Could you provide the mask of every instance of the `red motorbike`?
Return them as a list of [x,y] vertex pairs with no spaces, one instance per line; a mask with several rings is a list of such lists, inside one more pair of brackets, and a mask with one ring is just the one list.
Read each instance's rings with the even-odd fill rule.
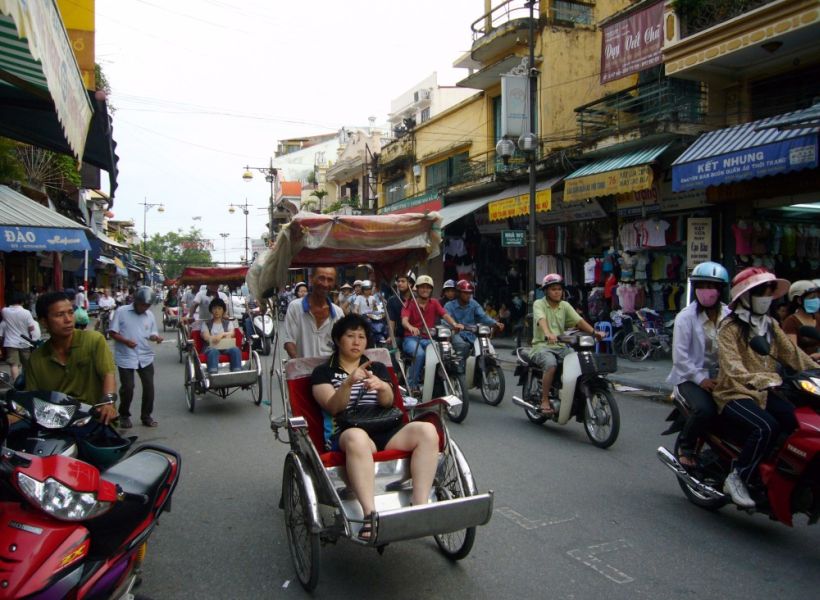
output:
[[[86,599],[94,598],[131,599],[131,589],[138,585],[148,540],[162,512],[170,509],[171,498],[179,477],[181,458],[175,451],[158,446],[143,445],[130,456],[102,472],[92,465],[71,457],[57,455],[41,457],[3,448],[0,452],[0,599],[23,598],[59,598]],[[0,415],[0,442],[4,439],[9,425],[4,415]]]
[[[798,427],[759,464],[760,480],[747,486],[756,506],[752,509],[741,509],[765,514],[774,519],[792,527],[795,514],[806,514],[810,525],[820,520],[820,369],[785,377],[783,386],[778,393],[783,393],[795,404]],[[744,442],[743,434],[729,427],[718,417],[708,433],[696,442],[696,467],[686,468],[677,460],[680,438],[675,443],[674,454],[662,446],[657,449],[657,454],[662,463],[674,472],[686,497],[696,505],[711,510],[717,510],[731,501],[730,497],[721,491],[725,479],[730,472],[732,462],[739,454]],[[690,412],[689,404],[676,388],[674,397],[675,408],[666,420],[674,422],[664,434],[679,432]]]

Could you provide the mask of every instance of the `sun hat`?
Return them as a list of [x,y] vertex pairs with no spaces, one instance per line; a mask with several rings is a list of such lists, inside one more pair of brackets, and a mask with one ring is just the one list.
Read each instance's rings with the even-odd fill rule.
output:
[[415,283],[415,287],[417,288],[422,285],[429,285],[430,287],[434,287],[434,283],[432,278],[427,275],[422,275],[417,278]]
[[353,289],[352,287],[349,283],[345,282],[345,283],[341,285],[340,289]]
[[772,295],[774,299],[780,298],[788,293],[790,282],[784,279],[777,278],[775,274],[761,267],[749,267],[739,272],[732,281],[732,285],[730,293],[731,300],[731,304],[735,304],[740,297],[748,291],[760,285],[771,283],[776,283],[776,288]]

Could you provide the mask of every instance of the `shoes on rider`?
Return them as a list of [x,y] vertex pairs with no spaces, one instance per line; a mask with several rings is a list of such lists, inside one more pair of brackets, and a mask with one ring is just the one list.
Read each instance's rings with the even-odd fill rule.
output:
[[119,427],[122,429],[129,429],[133,426],[130,418],[121,416],[120,418],[119,416]]
[[733,502],[738,506],[744,508],[752,508],[756,505],[754,501],[750,496],[748,490],[736,471],[732,471],[727,477],[723,487],[723,491],[731,496]]

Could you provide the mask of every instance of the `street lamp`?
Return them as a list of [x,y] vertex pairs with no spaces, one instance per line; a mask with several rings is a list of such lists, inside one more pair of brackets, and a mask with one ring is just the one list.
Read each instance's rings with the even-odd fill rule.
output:
[[157,207],[157,211],[162,214],[165,210],[164,203],[148,203],[146,198],[144,198],[144,202],[139,204],[144,206],[143,240],[142,251],[144,255],[146,250],[147,235],[147,231],[146,227],[147,223],[147,212],[153,207]]
[[278,174],[278,170],[274,168],[272,158],[268,167],[257,167],[245,166],[245,170],[242,176],[244,181],[249,182],[253,181],[253,169],[265,175],[265,180],[270,183],[271,189],[270,197],[268,205],[269,221],[269,238],[274,240],[273,208],[276,196],[276,185]]
[[253,206],[248,204],[246,199],[244,204],[229,204],[229,213],[234,214],[237,208],[241,209],[244,214],[245,218],[245,242],[244,263],[248,265],[248,255],[249,257],[248,248],[249,241],[248,234],[248,220],[249,208]]
[[227,233],[221,233],[219,234],[223,239],[223,264],[227,264],[226,251],[226,240],[229,236],[231,234]]

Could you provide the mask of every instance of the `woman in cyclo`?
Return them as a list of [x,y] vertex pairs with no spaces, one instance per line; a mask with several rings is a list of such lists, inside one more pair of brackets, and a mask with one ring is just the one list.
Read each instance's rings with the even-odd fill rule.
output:
[[380,406],[388,408],[394,403],[393,389],[388,371],[384,364],[367,360],[363,353],[370,343],[369,324],[363,316],[352,313],[335,322],[331,334],[335,350],[328,362],[316,367],[311,376],[312,394],[323,410],[325,451],[339,450],[345,453],[347,475],[351,486],[362,508],[365,522],[359,533],[359,539],[368,542],[373,534],[372,526],[375,509],[373,452],[384,450],[398,450],[411,452],[411,472],[413,484],[412,503],[416,505],[427,504],[437,465],[439,439],[435,426],[428,422],[410,422],[385,432],[369,434],[363,429],[354,427],[340,430],[335,417],[362,393],[358,400],[358,406]]
[[697,466],[694,454],[695,444],[700,434],[704,433],[709,423],[716,415],[716,407],[711,394],[717,382],[718,358],[717,332],[719,324],[729,313],[728,307],[720,300],[729,281],[728,271],[721,265],[714,262],[703,262],[694,267],[690,276],[690,281],[694,290],[695,300],[679,313],[675,319],[672,358],[674,364],[666,382],[675,386],[691,408],[691,412],[679,437],[679,461],[686,469]]
[[[724,490],[739,507],[750,508],[756,506],[746,487],[755,475],[758,464],[773,449],[780,434],[789,435],[797,426],[794,405],[775,389],[783,383],[777,371],[779,363],[799,372],[817,367],[816,363],[790,340],[780,327],[768,314],[772,301],[785,295],[789,288],[789,282],[762,268],[750,267],[737,274],[732,282],[730,307],[733,313],[721,323],[718,333],[718,351],[719,373],[713,396],[721,415],[747,434],[746,440],[724,484]],[[767,348],[768,352],[764,355],[754,351]]]
[[238,371],[242,370],[241,359],[241,349],[235,346],[219,347],[227,344],[222,340],[229,340],[234,343],[235,335],[234,331],[235,327],[233,321],[224,317],[226,310],[226,304],[222,298],[217,297],[210,302],[209,307],[212,318],[204,322],[200,330],[203,340],[208,345],[205,350],[208,374],[217,374],[220,355],[225,355],[229,357],[230,371]]

